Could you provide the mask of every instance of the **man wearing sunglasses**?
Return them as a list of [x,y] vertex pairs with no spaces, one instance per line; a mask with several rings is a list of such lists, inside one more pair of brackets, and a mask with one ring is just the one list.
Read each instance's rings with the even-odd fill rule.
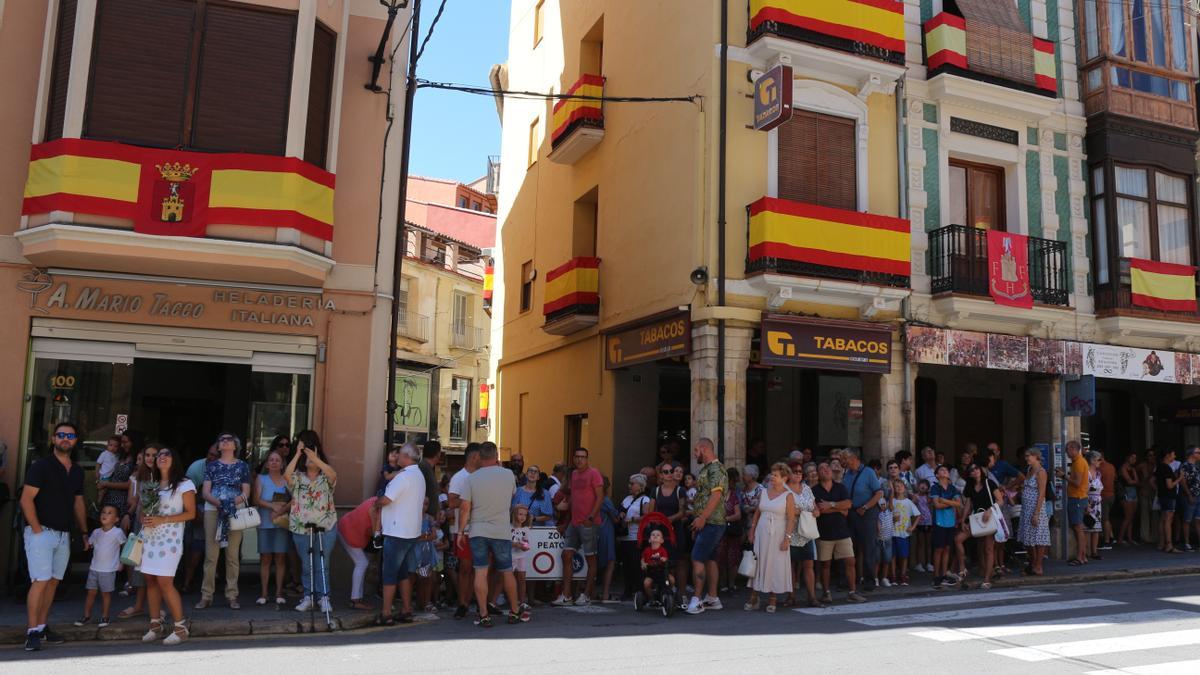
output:
[[71,422],[59,422],[51,434],[52,455],[34,462],[27,472],[20,502],[22,512],[27,524],[24,530],[24,542],[31,582],[26,602],[28,625],[25,651],[40,651],[42,643],[61,644],[63,639],[46,626],[58,583],[63,579],[70,557],[69,532],[72,516],[83,535],[84,550],[89,548],[83,493],[84,471],[73,459],[79,435],[77,427]]

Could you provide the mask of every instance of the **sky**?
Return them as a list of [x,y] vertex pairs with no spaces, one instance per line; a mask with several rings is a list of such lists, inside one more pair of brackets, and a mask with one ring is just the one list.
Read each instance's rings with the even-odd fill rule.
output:
[[[410,170],[412,174],[469,182],[486,174],[486,156],[500,154],[500,126],[493,98],[450,91],[426,88],[419,90],[414,103],[414,121]],[[418,65],[418,77],[426,80],[489,86],[488,75],[492,65],[506,61],[510,0],[447,0],[445,11]],[[423,0],[420,32],[423,39],[436,12],[440,0]]]

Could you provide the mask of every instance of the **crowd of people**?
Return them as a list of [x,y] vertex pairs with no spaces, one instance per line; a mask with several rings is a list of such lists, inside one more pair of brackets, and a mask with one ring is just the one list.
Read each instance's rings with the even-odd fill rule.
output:
[[[837,449],[819,460],[809,449],[793,449],[783,461],[767,462],[765,445],[753,443],[741,468],[725,466],[710,439],[698,440],[686,467],[675,443],[659,447],[658,462],[630,476],[620,500],[582,447],[547,473],[515,453],[504,466],[494,443],[468,444],[460,471],[438,477],[443,455],[439,443],[406,444],[388,453],[374,494],[339,518],[333,495],[339,478],[314,430],[276,437],[256,467],[244,460],[239,437],[222,432],[204,456],[186,467],[173,450],[128,434],[113,438],[97,463],[98,526],[90,530],[83,490],[84,474],[74,455],[80,432],[72,423],[59,423],[52,432],[52,454],[30,465],[20,498],[29,575],[27,651],[62,640],[47,624],[57,585],[67,572],[72,524],[92,553],[83,615],[75,625],[107,625],[121,578],[135,600],[117,618],[149,617],[144,641],[175,645],[188,639],[189,623],[180,594],[200,590],[195,612],[213,606],[219,564],[223,563],[225,605],[238,610],[242,537],[256,535],[260,560],[258,605],[285,607],[298,595],[295,611],[332,611],[329,565],[338,542],[353,564],[349,608],[375,612],[381,625],[412,622],[415,612],[454,608],[453,616],[487,629],[496,622],[525,623],[536,605],[582,605],[654,598],[662,588],[677,589],[680,608],[692,615],[724,608],[720,597],[747,585],[746,611],[833,604],[835,591],[847,603],[863,603],[875,587],[908,586],[913,572],[930,573],[933,588],[965,587],[973,566],[982,591],[1001,575],[1042,575],[1050,541],[1050,519],[1058,516],[1074,536],[1070,565],[1085,565],[1113,546],[1153,541],[1167,553],[1200,547],[1200,450],[1131,453],[1118,468],[1073,440],[1065,445],[1066,466],[1051,475],[1041,448],[1021,449],[1019,467],[1004,460],[998,443],[966,447],[953,466],[931,448],[868,463],[853,448]],[[561,536],[561,578],[529,578],[533,528],[556,528]],[[366,587],[367,573],[377,555],[380,606],[377,610]],[[1054,513],[1056,483],[1065,491],[1062,514]],[[586,561],[584,579],[576,579],[576,556]]]

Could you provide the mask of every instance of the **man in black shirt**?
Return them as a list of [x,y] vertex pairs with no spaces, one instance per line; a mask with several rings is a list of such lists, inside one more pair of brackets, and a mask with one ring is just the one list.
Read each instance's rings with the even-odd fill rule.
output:
[[74,462],[74,452],[78,439],[78,431],[73,423],[61,422],[55,426],[51,437],[52,455],[33,463],[27,472],[20,502],[27,525],[24,530],[24,541],[31,581],[26,603],[28,624],[25,651],[40,650],[43,641],[49,644],[59,644],[63,639],[48,628],[46,624],[58,582],[64,577],[70,554],[69,532],[72,515],[83,535],[84,550],[89,549],[83,494],[84,471]]
[[831,566],[834,559],[843,560],[845,565],[845,574],[849,582],[848,602],[863,603],[867,599],[857,591],[855,557],[847,514],[851,507],[851,494],[844,484],[834,482],[832,469],[826,461],[818,466],[819,483],[812,488],[816,504],[818,531],[817,551],[824,593],[820,600],[824,604],[830,604],[832,600],[830,581]]
[[422,459],[418,465],[424,479],[426,488],[426,497],[428,501],[426,513],[436,519],[441,506],[439,501],[440,489],[437,481],[435,468],[442,463],[442,449],[439,442],[431,440],[425,443],[422,450]]
[[1173,545],[1173,522],[1177,504],[1178,488],[1178,473],[1173,466],[1175,459],[1175,450],[1167,449],[1163,454],[1162,461],[1156,468],[1155,472],[1158,500],[1161,516],[1161,540],[1159,544],[1159,549],[1169,553],[1180,552]]

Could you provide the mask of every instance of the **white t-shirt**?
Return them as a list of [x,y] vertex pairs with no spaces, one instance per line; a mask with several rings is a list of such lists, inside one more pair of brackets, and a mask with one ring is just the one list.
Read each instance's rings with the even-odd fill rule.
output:
[[[447,493],[456,495],[460,497],[467,491],[467,486],[471,473],[464,468],[455,473],[451,478],[448,485]],[[458,509],[451,510],[452,520],[452,526],[451,531],[455,534],[459,533],[460,529],[458,521]]]
[[550,476],[551,484],[546,493],[550,500],[553,500],[558,491],[561,489],[561,483],[555,476]]
[[649,499],[644,493],[636,497],[629,495],[622,500],[621,507],[624,512],[626,527],[626,534],[620,539],[628,541],[636,541],[638,536],[640,521],[644,514],[649,501]]
[[425,494],[425,481],[418,466],[413,464],[400,471],[386,486],[384,496],[392,501],[381,509],[381,523],[383,535],[406,539],[416,539],[422,535],[423,505]]
[[97,468],[96,473],[98,477],[105,480],[112,475],[119,460],[117,456],[107,450],[101,452],[97,459]]
[[120,550],[127,537],[120,527],[114,527],[107,531],[100,528],[95,529],[89,536],[89,540],[93,548],[93,554],[90,569],[99,572],[118,572],[120,565]]
[[923,464],[915,469],[915,476],[918,481],[925,480],[929,482],[931,486],[936,482],[936,466],[932,467],[927,464]]

